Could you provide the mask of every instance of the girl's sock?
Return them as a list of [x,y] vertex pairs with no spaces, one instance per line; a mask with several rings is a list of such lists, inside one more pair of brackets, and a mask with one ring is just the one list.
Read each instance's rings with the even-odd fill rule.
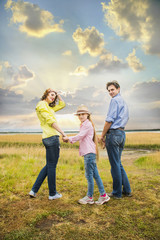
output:
[[106,197],[106,193],[102,195],[100,196],[102,197]]

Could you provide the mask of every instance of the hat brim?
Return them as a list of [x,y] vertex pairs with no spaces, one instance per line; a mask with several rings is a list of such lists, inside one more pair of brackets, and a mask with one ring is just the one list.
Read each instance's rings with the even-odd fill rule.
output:
[[78,113],[74,113],[75,116],[76,114],[76,116],[80,114],[89,114],[90,115],[92,113],[84,111],[79,111]]

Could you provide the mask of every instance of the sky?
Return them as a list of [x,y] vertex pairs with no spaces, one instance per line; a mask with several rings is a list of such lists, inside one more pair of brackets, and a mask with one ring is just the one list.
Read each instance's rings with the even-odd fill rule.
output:
[[128,104],[130,116],[126,129],[130,130],[139,129],[160,129],[160,46],[159,42],[160,36],[160,0],[108,0],[104,1],[94,0],[25,0],[0,0],[0,122],[0,131],[7,129],[12,130],[36,130],[41,128],[35,112],[36,105],[47,88],[60,92],[67,106],[55,114],[60,127],[64,130],[79,130],[79,121],[74,114],[79,105],[84,104],[88,107],[97,131],[102,129],[104,124],[110,101],[106,88],[106,83],[113,80],[117,80],[121,87],[121,95]]

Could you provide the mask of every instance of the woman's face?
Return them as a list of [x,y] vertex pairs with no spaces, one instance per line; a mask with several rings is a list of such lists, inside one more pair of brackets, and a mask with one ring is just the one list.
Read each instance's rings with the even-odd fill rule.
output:
[[47,101],[49,105],[51,103],[55,100],[56,94],[56,93],[52,91],[50,92],[49,92],[46,99],[45,98],[46,103]]
[[82,124],[86,119],[87,119],[88,115],[87,113],[80,113],[82,114],[78,114],[78,117]]

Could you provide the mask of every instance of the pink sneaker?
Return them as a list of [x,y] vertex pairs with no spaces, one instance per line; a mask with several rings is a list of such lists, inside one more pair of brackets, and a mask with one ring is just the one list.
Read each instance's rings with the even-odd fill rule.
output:
[[87,196],[85,196],[85,197],[79,200],[78,202],[81,204],[94,204],[93,196],[92,198],[91,198]]
[[98,200],[99,201],[94,202],[98,205],[100,205],[104,204],[104,203],[109,201],[110,199],[110,198],[106,193],[106,196],[104,197],[100,196]]

